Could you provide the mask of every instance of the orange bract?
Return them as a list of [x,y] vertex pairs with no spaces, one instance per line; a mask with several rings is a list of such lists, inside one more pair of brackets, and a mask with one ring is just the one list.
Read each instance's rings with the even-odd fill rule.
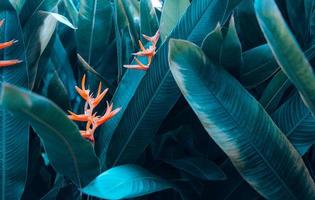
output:
[[[23,61],[15,59],[13,60],[0,60],[0,68],[15,65],[22,62]],[[17,40],[11,40],[11,41],[0,43],[0,50],[7,48],[18,42]],[[4,23],[4,20],[0,20],[0,29]]]
[[156,52],[156,45],[159,39],[160,33],[158,30],[157,33],[152,37],[147,36],[143,34],[143,37],[152,44],[148,49],[145,49],[145,48],[140,40],[139,41],[140,51],[136,53],[133,53],[133,55],[142,57],[146,57],[148,58],[148,62],[146,65],[139,61],[136,57],[134,58],[137,64],[135,65],[124,65],[125,68],[143,70],[148,70],[154,56],[155,56]]
[[94,98],[92,94],[90,96],[90,90],[89,90],[85,88],[85,84],[86,76],[84,75],[82,79],[81,86],[81,88],[77,87],[76,88],[77,91],[82,98],[86,101],[84,109],[84,114],[76,114],[70,111],[68,111],[70,115],[68,115],[69,119],[80,122],[86,122],[86,130],[81,130],[80,132],[82,136],[83,137],[93,142],[94,142],[94,133],[96,129],[97,128],[101,125],[103,124],[110,119],[119,112],[121,108],[116,108],[118,109],[113,110],[113,104],[109,104],[107,101],[107,107],[104,115],[102,116],[97,116],[93,111],[98,104],[99,106],[99,104],[105,96],[108,91],[108,89],[106,89],[102,92],[101,93],[102,85],[100,82],[98,89],[97,96]]

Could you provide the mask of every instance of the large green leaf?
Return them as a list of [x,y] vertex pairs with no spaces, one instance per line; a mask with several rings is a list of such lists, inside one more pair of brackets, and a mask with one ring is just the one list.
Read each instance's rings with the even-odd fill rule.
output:
[[[122,106],[121,117],[116,119],[119,124],[116,123],[113,136],[108,150],[107,159],[109,166],[135,161],[151,141],[163,120],[171,109],[175,104],[180,96],[180,93],[170,73],[167,58],[168,48],[168,40],[161,45],[149,69],[143,79],[133,87],[127,87],[128,93],[118,97],[124,100],[123,104],[117,104],[117,106]],[[199,1],[194,1],[188,9],[180,22],[173,31],[170,37],[187,39],[200,45],[207,34],[215,27],[217,23],[222,21],[226,13],[231,12],[225,9],[229,2],[220,0],[201,0]],[[132,77],[124,76],[124,79],[129,79]],[[109,134],[105,130],[103,134]]]
[[[27,175],[28,157],[29,124],[24,119],[18,119],[2,107],[0,107],[0,166],[0,200],[10,199],[15,200],[20,199],[25,185]],[[6,19],[5,23],[0,30],[0,42],[8,41],[13,39],[20,40],[14,46],[0,51],[0,60],[17,59],[26,61],[25,48],[23,41],[23,34],[16,12],[7,0],[2,0],[0,8],[0,19]],[[22,87],[27,87],[27,69],[26,62],[20,63],[20,64],[6,68],[0,69],[0,83],[7,82]]]
[[273,0],[255,0],[255,7],[257,14],[258,20],[264,34],[273,52],[275,57],[279,63],[283,71],[288,77],[295,86],[301,93],[305,102],[314,114],[315,112],[315,75],[310,64],[300,48],[298,44],[293,35],[287,26],[276,4]]
[[279,127],[286,135],[293,145],[294,145],[302,156],[310,146],[315,143],[315,119],[310,111],[304,104],[300,96],[296,93],[275,112],[272,117],[275,122]]
[[94,151],[91,143],[82,138],[76,125],[71,121],[67,117],[62,110],[49,100],[41,96],[5,83],[2,88],[2,92],[0,101],[0,105],[7,109],[17,117],[21,119],[27,119],[35,131],[41,139],[47,153],[48,159],[56,171],[72,180],[78,187],[82,187],[86,185],[98,175],[99,171],[99,163]]
[[104,56],[102,53],[106,48],[110,38],[112,25],[112,9],[110,1],[106,0],[81,0],[80,5],[78,21],[78,29],[76,33],[78,52],[89,64],[93,66],[97,66],[101,64],[102,56]]
[[182,93],[211,137],[227,155],[245,180],[262,195],[268,199],[315,199],[315,185],[301,157],[286,137],[274,123],[258,102],[245,90],[241,84],[220,67],[213,65],[205,56],[201,49],[195,45],[186,41],[178,40],[171,40],[170,45],[169,61],[172,73]]
[[160,23],[160,30],[161,38],[162,42],[164,42],[177,24],[182,16],[183,16],[186,10],[189,6],[190,4],[189,0],[167,0],[164,2]]
[[165,180],[153,174],[141,167],[134,165],[123,165],[116,167],[112,168],[104,172],[97,177],[88,185],[82,189],[82,192],[89,195],[104,199],[119,199],[132,198],[145,195],[163,190],[172,188],[172,184]]

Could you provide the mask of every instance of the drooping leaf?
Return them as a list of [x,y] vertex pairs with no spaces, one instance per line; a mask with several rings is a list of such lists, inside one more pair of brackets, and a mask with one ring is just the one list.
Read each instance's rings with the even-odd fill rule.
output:
[[160,24],[160,28],[161,39],[163,43],[176,26],[187,9],[190,4],[189,0],[166,0],[164,3],[161,15]]
[[163,190],[172,188],[172,184],[165,180],[153,174],[141,167],[134,165],[123,165],[116,167],[112,168],[104,172],[97,177],[88,185],[82,189],[82,192],[89,195],[104,199],[118,199],[133,198],[145,195]]
[[[133,85],[136,87],[127,87],[128,92],[124,91],[119,91],[124,94],[119,97],[124,100],[123,104],[116,104],[123,107],[118,118],[116,116],[116,121],[110,134],[104,131],[103,135],[108,134],[107,137],[113,135],[108,149],[107,156],[103,155],[100,157],[106,157],[109,166],[111,166],[135,161],[140,155],[151,141],[163,120],[181,95],[170,73],[167,59],[168,47],[167,45],[168,41],[165,41],[159,49],[149,69],[142,80]],[[227,12],[226,8],[229,2],[220,0],[201,0],[192,2],[191,6],[187,9],[186,13],[181,20],[170,36],[174,38],[182,38],[187,39],[195,43],[200,45],[206,35],[215,27],[217,23],[222,21]],[[122,82],[131,78],[125,74]]]
[[71,28],[72,29],[77,29],[66,17],[57,13],[44,11],[40,11],[39,13],[50,15],[53,17],[59,22]]
[[[1,106],[0,109],[0,119],[1,123],[0,128],[0,200],[10,199],[15,200],[20,199],[24,189],[27,176],[28,156],[29,124],[23,119],[18,119]],[[5,23],[0,29],[0,42],[5,42],[14,39],[21,41],[13,46],[5,49],[0,50],[0,60],[4,60],[17,59],[26,61],[25,48],[23,41],[23,32],[15,10],[10,4],[8,0],[2,0],[0,8],[0,19],[5,19]],[[0,83],[1,85],[6,82],[22,87],[27,87],[27,66],[25,62],[19,63],[21,64],[0,69]]]
[[269,116],[255,99],[243,88],[241,84],[230,75],[222,68],[214,65],[206,59],[205,55],[200,48],[193,44],[186,41],[178,40],[170,40],[170,47],[169,60],[172,73],[182,93],[211,137],[227,155],[245,180],[262,195],[268,199],[311,199],[315,198],[315,185],[301,157],[286,137],[274,123]]
[[67,177],[79,187],[84,187],[99,174],[99,163],[93,149],[92,144],[82,138],[76,125],[71,121],[67,117],[62,110],[49,100],[41,96],[5,83],[2,88],[0,103],[0,105],[8,110],[16,117],[23,119],[27,119],[37,134],[41,139],[47,153],[48,158],[55,170],[61,174]]
[[152,36],[155,34],[159,27],[159,22],[154,8],[151,2],[151,0],[141,0],[140,3],[140,19],[141,23],[140,30],[141,34],[144,34],[148,36]]
[[75,27],[77,27],[79,13],[73,1],[74,0],[63,0],[63,1],[65,5],[66,10],[67,10],[71,20]]
[[273,0],[255,0],[255,7],[257,14],[258,20],[264,34],[281,68],[295,86],[301,93],[305,102],[310,109],[315,113],[315,75],[310,64],[305,56],[302,51],[293,35],[287,26],[276,4]]
[[165,162],[176,168],[180,169],[194,176],[203,180],[222,180],[226,179],[226,177],[224,173],[216,164],[209,160],[203,158],[193,157],[188,157],[186,158],[170,160],[166,160]]

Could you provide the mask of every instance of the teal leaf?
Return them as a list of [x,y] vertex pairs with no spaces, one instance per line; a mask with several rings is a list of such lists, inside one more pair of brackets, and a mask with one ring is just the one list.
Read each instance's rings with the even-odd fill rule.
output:
[[47,154],[49,161],[56,171],[68,178],[79,187],[83,187],[95,178],[100,172],[98,159],[95,154],[91,143],[83,139],[80,134],[77,126],[71,121],[67,117],[62,110],[49,100],[32,92],[24,90],[8,84],[4,84],[2,87],[0,105],[11,112],[16,117],[20,119],[27,119],[36,133],[40,137]]
[[44,11],[40,11],[40,13],[50,15],[53,17],[59,22],[69,27],[70,28],[75,30],[76,29],[77,29],[66,17],[57,13]]
[[88,185],[82,189],[82,192],[88,195],[104,199],[118,199],[133,198],[145,195],[163,190],[172,188],[171,183],[155,175],[141,167],[134,165],[124,165],[112,168],[104,172],[97,177]]
[[301,157],[286,137],[274,123],[255,98],[248,93],[240,83],[220,67],[213,65],[206,57],[200,48],[193,44],[182,40],[170,40],[170,48],[169,59],[171,70],[176,82],[187,101],[197,115],[203,126],[207,131],[210,136],[220,147],[225,152],[241,175],[254,189],[267,199],[315,199],[315,185]]
[[[21,198],[25,185],[27,176],[28,160],[29,129],[30,127],[28,122],[23,119],[18,119],[1,106],[0,108],[0,177],[0,199],[2,200],[9,199],[16,200]],[[5,22],[0,29],[0,43],[14,39],[19,40],[19,42],[8,48],[0,50],[0,60],[18,59],[26,61],[25,48],[23,41],[23,32],[16,12],[9,2],[8,0],[2,0],[0,8],[0,19],[5,19]],[[22,87],[27,87],[27,66],[25,61],[20,64],[0,69],[0,83],[1,85],[6,82]]]
[[18,14],[20,13],[26,1],[27,0],[9,0],[11,4]]
[[[108,166],[113,166],[125,163],[134,162],[149,144],[152,140],[161,123],[180,97],[180,93],[169,70],[169,66],[167,61],[168,47],[168,41],[165,41],[159,49],[149,69],[141,81],[137,81],[134,87],[128,87],[127,89],[119,92],[124,94],[118,97],[124,100],[124,104],[119,104],[114,101],[114,104],[123,108],[116,120],[120,123],[113,125],[117,128],[107,132],[103,131],[103,134],[109,134],[105,138],[112,135],[111,142],[108,148],[107,155],[103,155],[107,160]],[[201,0],[192,2],[191,6],[187,9],[186,13],[181,20],[170,36],[173,38],[184,38],[195,43],[200,45],[207,34],[215,27],[217,23],[222,21],[225,14],[228,1],[216,0]],[[126,73],[123,79],[132,80]],[[100,144],[105,140],[101,139]]]
[[243,65],[241,68],[240,79],[242,84],[247,88],[253,88],[264,82],[276,74],[279,69],[279,67],[276,61],[270,48],[267,44],[262,45],[244,52],[243,55]]
[[194,157],[185,157],[185,158],[170,160],[166,160],[164,161],[174,167],[184,171],[194,176],[203,180],[223,180],[227,179],[223,171],[216,164],[209,160],[204,158]]
[[288,27],[281,14],[276,4],[273,0],[255,0],[255,7],[259,23],[264,34],[273,52],[283,71],[299,91],[301,93],[306,104],[311,110],[315,114],[315,75],[306,57],[303,53],[296,40]]
[[102,59],[102,53],[104,49],[106,49],[107,45],[110,41],[110,37],[112,28],[112,8],[111,3],[107,0],[81,0],[80,5],[78,21],[78,28],[76,34],[78,53],[91,65],[97,67]]
[[224,36],[223,35],[220,24],[218,24],[214,30],[207,35],[202,44],[202,48],[205,53],[211,61],[224,67],[233,74],[238,75],[242,64],[242,53],[240,41],[237,34],[235,26],[234,17],[232,17],[229,24],[228,29]]
[[282,105],[276,111],[272,116],[273,119],[280,129],[285,133],[287,137],[299,152],[302,156],[308,148],[313,144],[315,144],[315,119],[310,111],[304,104],[301,98],[297,92],[291,98]]
[[272,113],[279,105],[280,101],[283,96],[285,92],[292,84],[288,79],[286,75],[280,69],[274,76],[268,84],[263,92],[263,93],[259,101],[268,113]]
[[29,1],[25,1],[24,5],[19,14],[20,14],[21,26],[22,24],[23,30],[25,25],[25,24],[29,23],[30,20],[34,20],[34,18],[36,18],[39,11],[51,11],[59,4],[60,0],[27,0]]
[[140,30],[141,34],[144,34],[148,36],[153,36],[157,31],[159,27],[159,22],[154,8],[151,2],[151,0],[141,0],[140,3],[140,19],[141,23]]
[[191,1],[187,0],[166,0],[164,3],[161,15],[160,24],[160,29],[159,27],[162,42],[164,42],[176,26],[185,12],[189,6]]

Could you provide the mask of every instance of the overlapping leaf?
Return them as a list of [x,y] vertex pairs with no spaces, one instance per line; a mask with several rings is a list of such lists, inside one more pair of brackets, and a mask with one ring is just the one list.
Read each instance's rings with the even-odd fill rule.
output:
[[171,40],[170,45],[169,61],[172,73],[181,91],[188,102],[209,134],[227,155],[245,180],[263,196],[268,199],[311,199],[315,198],[315,185],[301,157],[286,137],[274,123],[269,116],[255,99],[244,89],[240,83],[220,67],[211,64],[206,58],[203,52],[195,45],[186,41],[178,40]]

